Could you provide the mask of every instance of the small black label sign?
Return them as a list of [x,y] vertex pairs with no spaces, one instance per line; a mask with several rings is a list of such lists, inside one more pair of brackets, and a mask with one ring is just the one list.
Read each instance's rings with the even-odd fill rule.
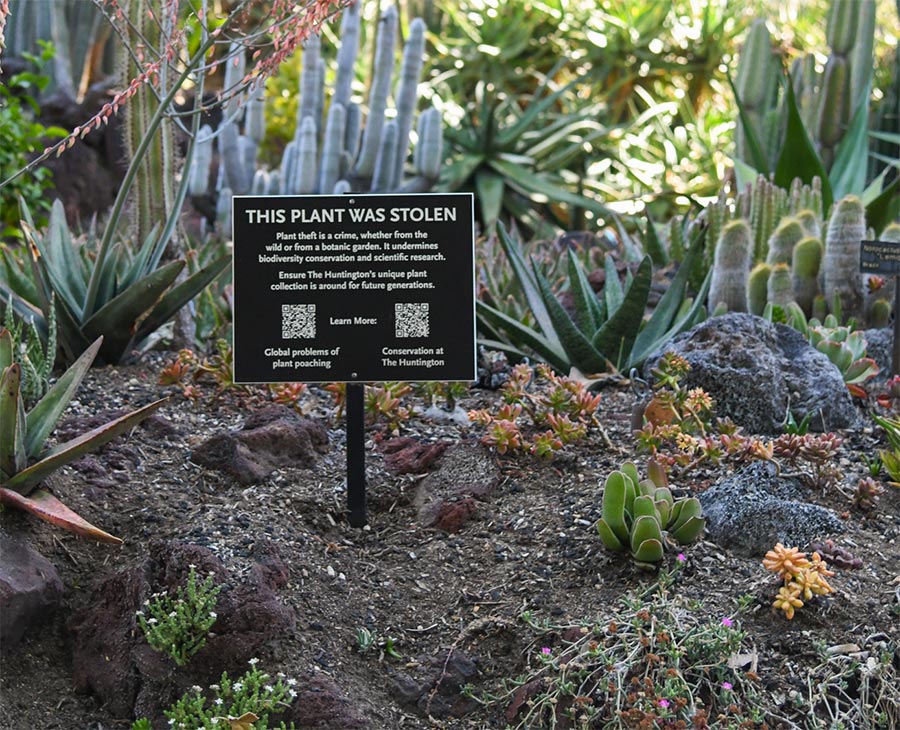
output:
[[900,242],[886,241],[876,241],[862,240],[860,251],[860,272],[866,274],[874,274],[894,276],[900,275]]
[[313,196],[236,196],[233,201],[234,367],[235,382],[330,382],[474,380],[476,376],[473,205],[471,193],[442,194]]

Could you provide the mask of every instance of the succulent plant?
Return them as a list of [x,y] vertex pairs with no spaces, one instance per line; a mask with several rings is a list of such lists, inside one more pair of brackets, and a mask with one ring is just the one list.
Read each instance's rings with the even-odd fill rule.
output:
[[44,449],[45,443],[101,347],[102,337],[95,341],[50,388],[30,410],[26,411],[21,392],[22,365],[15,361],[11,333],[4,328],[0,333],[0,504],[28,511],[45,520],[88,538],[115,544],[122,541],[88,523],[48,491],[37,486],[41,480],[63,465],[106,443],[116,436],[129,430],[160,407],[166,399],[158,400],[49,450]]
[[160,263],[167,239],[156,235],[157,227],[139,249],[133,251],[125,240],[107,248],[97,242],[91,231],[83,244],[78,245],[67,225],[62,203],[57,199],[52,206],[49,227],[43,234],[39,233],[26,206],[22,202],[23,226],[31,261],[17,263],[17,276],[0,280],[0,294],[20,315],[33,320],[39,330],[46,331],[52,305],[55,309],[59,341],[64,362],[71,363],[96,340],[103,337],[98,356],[103,362],[116,363],[131,355],[133,349],[174,316],[176,312],[222,272],[230,261],[230,255],[223,255],[182,281],[176,281],[187,263],[183,259]]
[[597,524],[597,530],[605,546],[612,551],[629,551],[639,567],[653,569],[661,561],[668,537],[679,544],[687,544],[697,539],[704,529],[705,521],[699,501],[693,497],[676,500],[669,489],[664,468],[655,461],[648,463],[649,478],[641,480],[635,466],[631,463],[624,464],[621,470],[612,472],[606,479],[602,504],[602,515]]
[[666,340],[687,329],[702,318],[703,288],[694,301],[685,298],[688,277],[694,262],[702,249],[702,232],[698,232],[691,245],[691,251],[648,320],[644,321],[653,268],[649,256],[644,257],[626,288],[620,283],[613,259],[608,256],[605,263],[607,276],[603,293],[598,297],[591,287],[582,263],[569,248],[567,255],[568,288],[573,298],[574,312],[570,315],[558,300],[547,277],[532,259],[530,268],[519,241],[498,223],[499,240],[526,298],[538,329],[529,326],[482,301],[476,302],[482,345],[521,357],[535,355],[566,375],[574,368],[587,375],[615,370],[623,371],[640,364]]
[[724,227],[715,248],[715,254],[708,298],[708,309],[713,310],[722,303],[730,312],[747,312],[747,299],[748,281],[752,260],[752,233],[750,227],[746,221],[739,219],[730,222]]
[[846,326],[836,326],[835,318],[826,318],[827,325],[820,325],[811,321],[808,330],[809,343],[827,355],[829,359],[840,371],[850,393],[856,397],[865,398],[866,392],[861,385],[878,374],[879,369],[874,359],[866,357],[867,343],[863,332]]

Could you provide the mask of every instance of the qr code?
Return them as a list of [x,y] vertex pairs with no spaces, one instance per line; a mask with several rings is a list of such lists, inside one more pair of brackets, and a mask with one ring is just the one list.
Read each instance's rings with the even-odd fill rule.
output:
[[429,336],[429,303],[395,303],[395,337],[400,338],[421,338]]
[[282,304],[282,339],[301,339],[314,338],[316,334],[316,325],[315,318],[316,304]]

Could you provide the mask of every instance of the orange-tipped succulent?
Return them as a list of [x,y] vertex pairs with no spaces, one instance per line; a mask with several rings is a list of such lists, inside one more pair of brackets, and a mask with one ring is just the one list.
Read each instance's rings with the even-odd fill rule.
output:
[[793,618],[796,608],[800,608],[804,605],[800,597],[801,590],[800,586],[793,582],[790,582],[780,588],[775,600],[772,604],[774,608],[784,611],[786,617],[789,621]]
[[804,552],[800,551],[795,547],[786,548],[780,541],[774,549],[767,552],[762,564],[769,570],[778,574],[783,578],[787,580],[799,573],[801,569],[809,567],[810,563]]

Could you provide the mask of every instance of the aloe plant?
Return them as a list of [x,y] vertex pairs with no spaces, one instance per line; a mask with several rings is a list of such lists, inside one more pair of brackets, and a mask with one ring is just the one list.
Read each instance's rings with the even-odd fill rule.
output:
[[46,442],[102,345],[102,337],[93,342],[32,408],[26,412],[21,392],[22,378],[22,365],[15,361],[11,333],[4,328],[0,333],[0,504],[28,511],[40,518],[80,535],[103,542],[118,544],[121,540],[87,522],[48,491],[37,486],[42,480],[61,466],[106,443],[116,436],[130,429],[158,409],[166,400],[161,399],[50,449],[45,449]]
[[705,527],[705,520],[701,515],[702,507],[695,497],[676,500],[669,489],[665,470],[654,460],[648,464],[649,478],[641,479],[634,464],[627,463],[607,477],[604,488],[601,517],[597,524],[597,530],[605,546],[612,551],[629,551],[639,567],[653,569],[662,560],[667,536],[679,544],[687,544],[697,539]]
[[561,372],[568,373],[574,368],[585,374],[629,369],[640,364],[665,341],[692,326],[704,317],[703,303],[706,297],[707,281],[693,303],[685,298],[687,282],[694,259],[700,250],[701,231],[697,233],[687,257],[647,322],[644,318],[652,275],[652,264],[649,256],[645,256],[625,288],[619,281],[612,257],[606,257],[606,283],[602,298],[593,292],[582,264],[571,250],[567,251],[568,288],[574,302],[574,313],[570,315],[559,302],[546,276],[532,260],[529,267],[518,241],[499,223],[499,239],[539,329],[532,328],[482,301],[476,303],[482,344],[490,348],[503,350],[517,357],[537,356]]
[[22,315],[35,319],[35,325],[45,332],[53,301],[58,327],[58,337],[64,361],[71,363],[98,338],[103,337],[98,357],[101,362],[116,363],[124,359],[147,337],[153,333],[225,269],[231,258],[225,254],[181,281],[175,282],[185,265],[184,259],[160,263],[168,239],[153,230],[142,247],[134,251],[124,242],[106,247],[98,245],[92,231],[82,245],[77,245],[67,225],[62,204],[58,199],[52,206],[49,227],[43,234],[39,233],[26,204],[20,200],[23,228],[30,251],[30,266],[10,258],[5,262],[14,275],[0,280],[0,294]]

